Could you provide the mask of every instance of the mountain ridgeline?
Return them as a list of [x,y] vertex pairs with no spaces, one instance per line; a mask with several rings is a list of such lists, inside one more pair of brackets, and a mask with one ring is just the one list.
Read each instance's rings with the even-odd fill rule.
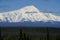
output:
[[60,16],[56,16],[51,13],[45,13],[38,10],[35,6],[31,5],[29,6],[27,6],[18,10],[8,12],[0,13],[0,26],[48,26],[55,27],[59,27],[60,20]]

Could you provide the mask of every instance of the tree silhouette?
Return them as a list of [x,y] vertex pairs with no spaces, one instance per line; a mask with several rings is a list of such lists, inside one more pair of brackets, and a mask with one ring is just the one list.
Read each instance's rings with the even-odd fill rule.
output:
[[22,29],[20,29],[20,36],[19,40],[31,40],[31,36],[27,35],[26,37],[26,33],[22,33]]
[[4,40],[3,39],[1,35],[1,26],[0,28],[0,40]]
[[26,34],[24,32],[24,40],[26,40]]
[[1,40],[1,26],[0,28],[0,40]]
[[22,29],[20,29],[20,36],[19,40],[22,40]]
[[49,40],[49,31],[47,26],[47,40]]

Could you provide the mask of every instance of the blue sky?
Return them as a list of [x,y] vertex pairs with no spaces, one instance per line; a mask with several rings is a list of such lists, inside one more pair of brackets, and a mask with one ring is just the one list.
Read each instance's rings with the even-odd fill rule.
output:
[[47,12],[53,12],[53,14],[58,15],[60,16],[60,0],[0,0],[0,13],[3,12],[15,10],[19,9],[25,6],[32,5],[36,6],[40,11]]

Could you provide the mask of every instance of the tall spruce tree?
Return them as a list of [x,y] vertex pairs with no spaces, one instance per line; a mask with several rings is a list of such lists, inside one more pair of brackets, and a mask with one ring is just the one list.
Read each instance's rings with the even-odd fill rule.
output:
[[3,39],[1,35],[1,26],[0,28],[0,40],[4,40]]
[[20,36],[19,40],[22,40],[22,29],[20,29],[20,35],[18,36]]

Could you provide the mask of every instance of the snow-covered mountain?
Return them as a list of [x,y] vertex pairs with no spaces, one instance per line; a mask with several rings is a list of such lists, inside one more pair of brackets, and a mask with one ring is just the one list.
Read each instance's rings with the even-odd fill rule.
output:
[[16,10],[8,12],[0,13],[0,22],[41,22],[39,21],[45,22],[49,22],[47,21],[54,22],[55,21],[60,22],[60,16],[56,16],[51,13],[45,13],[38,10],[35,6],[31,5],[29,6],[27,6],[18,10]]

